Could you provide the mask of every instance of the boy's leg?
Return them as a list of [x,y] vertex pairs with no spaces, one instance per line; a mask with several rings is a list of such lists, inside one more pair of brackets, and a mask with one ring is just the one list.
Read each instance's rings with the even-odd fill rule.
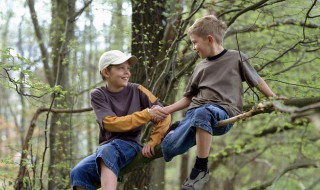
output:
[[96,158],[95,154],[93,154],[89,156],[80,161],[71,171],[70,173],[70,177],[71,183],[73,188],[78,190],[85,189],[90,190],[94,190],[97,188],[96,187],[100,186],[100,177],[97,171],[96,164],[95,160]]
[[180,122],[178,126],[174,130],[168,131],[168,133],[165,137],[161,145],[164,159],[166,162],[170,161],[176,156],[185,152],[196,144],[195,131],[196,130],[190,127],[191,119],[193,114],[192,110],[188,110],[185,116]]
[[102,190],[116,190],[117,184],[117,177],[113,171],[106,166],[101,158],[99,158],[98,161],[99,164],[101,169],[101,186]]
[[219,135],[223,134],[229,130],[231,126],[228,128],[225,127],[217,128],[218,121],[223,120],[229,118],[228,114],[222,109],[218,106],[207,104],[196,109],[192,122],[192,126],[196,127],[197,156],[196,161],[194,167],[191,172],[189,177],[186,180],[181,189],[201,189],[204,185],[209,179],[208,168],[207,163],[208,165],[208,157],[210,153],[211,144],[212,140],[212,135]]
[[209,156],[212,140],[212,135],[206,131],[201,128],[197,128],[196,131],[196,139],[197,153],[197,157],[202,158],[207,158]]
[[111,187],[105,189],[116,189],[117,181],[120,170],[122,168],[131,162],[140,151],[141,153],[141,146],[137,143],[132,141],[128,141],[119,139],[115,139],[110,142],[106,144],[100,146],[97,151],[96,161],[96,165],[98,168],[99,173],[101,177],[101,187],[105,186]]

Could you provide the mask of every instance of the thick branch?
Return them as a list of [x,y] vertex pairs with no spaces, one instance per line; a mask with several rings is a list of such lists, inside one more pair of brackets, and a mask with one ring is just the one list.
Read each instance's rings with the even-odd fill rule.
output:
[[34,1],[32,0],[28,0],[28,4],[32,21],[35,32],[39,47],[40,47],[41,55],[43,61],[44,67],[44,71],[50,85],[53,86],[53,80],[51,72],[49,65],[49,59],[47,49],[45,46],[44,42],[40,28],[39,22],[38,20],[36,10],[35,12]]
[[[305,108],[298,108],[290,106],[286,106],[282,104],[278,101],[267,101],[254,106],[248,111],[242,114],[229,118],[229,119],[218,122],[218,126],[222,126],[242,120],[262,113],[269,113],[277,110],[282,112],[289,113],[294,113],[299,112],[305,110]],[[152,158],[146,158],[141,155],[143,154],[139,154],[131,163],[121,170],[120,175],[121,176],[127,173],[128,173],[134,169],[142,168],[144,165],[149,163],[155,159],[159,158],[163,156],[161,149],[161,145],[157,145],[155,148],[155,156]],[[297,104],[295,105],[300,105],[301,101],[291,100],[287,100],[286,103],[292,105]],[[319,108],[320,107],[320,99],[319,97],[319,102],[315,105],[306,106],[309,108],[315,108],[315,107]],[[319,104],[319,107],[315,106]]]

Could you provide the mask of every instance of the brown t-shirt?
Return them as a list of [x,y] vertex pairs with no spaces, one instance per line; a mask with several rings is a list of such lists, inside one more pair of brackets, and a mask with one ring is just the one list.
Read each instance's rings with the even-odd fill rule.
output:
[[245,81],[253,88],[257,85],[260,78],[255,69],[251,66],[247,57],[242,51],[240,57],[239,51],[231,50],[224,50],[223,52],[213,57],[202,60],[195,68],[188,82],[184,96],[188,97],[192,96],[192,102],[189,107],[190,108],[198,107],[208,103],[213,103],[219,105],[224,108],[230,117],[240,114],[243,108],[243,86],[242,82]]
[[[100,130],[99,139],[99,144],[103,144],[115,139],[122,139],[135,141],[141,144],[140,139],[140,134],[143,126],[151,120],[151,114],[146,110],[154,105],[161,105],[156,97],[148,90],[142,86],[134,83],[129,83],[121,92],[111,92],[105,87],[94,88],[90,94],[92,107],[96,115],[96,120],[99,125]],[[158,123],[154,126],[148,143],[154,146],[160,143],[163,138],[165,133],[168,128],[171,121],[171,117],[170,115],[163,121]]]

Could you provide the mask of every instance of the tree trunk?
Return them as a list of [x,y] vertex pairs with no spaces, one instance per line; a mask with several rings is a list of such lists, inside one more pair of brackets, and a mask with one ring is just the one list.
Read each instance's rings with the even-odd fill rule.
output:
[[143,169],[139,170],[135,170],[133,171],[129,174],[127,179],[125,180],[123,190],[143,189],[146,189],[148,186],[150,182],[151,177],[151,173],[152,165],[150,164],[148,164],[144,166]]
[[152,174],[151,179],[149,185],[149,189],[152,190],[164,190],[165,188],[165,162],[163,158],[159,158],[161,159],[156,159],[156,160],[152,162]]
[[181,156],[180,170],[179,183],[177,184],[182,185],[184,181],[188,176],[189,174],[188,170],[189,172],[188,168],[189,164],[189,154],[185,154]]
[[[144,1],[132,0],[132,43],[131,47],[133,55],[137,56],[139,60],[139,64],[134,66],[131,72],[132,73],[131,80],[147,87],[148,88],[150,80],[149,66],[154,68],[160,53],[159,49],[161,41],[163,37],[164,28],[163,24],[166,18],[163,15],[165,0],[158,1],[148,0]],[[152,173],[155,173],[151,170],[154,169],[152,165],[148,164],[144,169],[132,172],[129,177],[124,186],[124,190],[131,190],[135,187],[139,189],[143,189],[149,186]],[[162,173],[162,176],[158,176],[156,181],[151,182],[157,184],[161,184],[164,178],[164,173]],[[157,171],[164,171],[164,167],[162,164],[162,168],[157,168]],[[147,67],[144,65],[149,65]]]
[[[54,79],[54,85],[61,85],[65,91],[69,89],[69,68],[70,52],[69,45],[74,36],[74,25],[75,23],[73,17],[75,14],[75,0],[62,1],[56,0],[52,0],[52,21],[50,30],[52,40],[50,44],[52,48],[52,59]],[[69,115],[56,114],[52,114],[50,126],[50,138],[49,145],[50,149],[49,170],[48,190],[61,189],[66,189],[70,186],[64,182],[69,178],[69,166],[66,162],[67,160],[71,160],[71,137],[70,139],[71,131],[71,125]],[[54,107],[60,107],[71,108],[70,104],[69,95],[67,94],[63,97],[56,97],[60,99],[55,102]]]

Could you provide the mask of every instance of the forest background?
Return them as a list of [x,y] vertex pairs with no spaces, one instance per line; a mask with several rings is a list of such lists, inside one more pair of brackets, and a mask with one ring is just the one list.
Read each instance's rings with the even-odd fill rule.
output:
[[[255,0],[251,1],[229,0],[225,1],[213,0],[209,1],[165,0],[152,1],[122,0],[61,0],[22,1],[0,0],[0,52],[0,189],[70,189],[69,178],[70,169],[83,158],[94,151],[97,146],[98,127],[90,107],[89,94],[90,90],[103,84],[98,72],[98,59],[105,50],[117,49],[136,55],[140,63],[132,68],[132,82],[140,83],[149,89],[166,105],[182,97],[185,84],[194,66],[200,61],[192,49],[186,30],[194,20],[207,14],[213,14],[225,21],[229,28],[225,36],[224,45],[226,49],[233,49],[245,52],[250,59],[251,63],[276,93],[288,97],[288,101],[277,102],[277,109],[266,112],[236,123],[232,130],[226,135],[214,138],[209,163],[211,181],[205,186],[205,190],[216,189],[226,190],[241,189],[278,189],[303,190],[320,189],[319,163],[320,155],[320,127],[319,123],[320,79],[320,10],[318,0]],[[123,182],[119,184],[119,189],[131,189],[173,190],[178,188],[188,174],[194,160],[194,152],[192,148],[188,153],[176,157],[172,162],[166,163],[160,158],[152,161],[148,164],[138,159],[143,168],[134,166],[126,169]],[[246,111],[261,102],[269,102],[255,90],[244,88]],[[183,115],[183,111],[173,114],[173,121],[180,120]],[[151,123],[143,135],[143,139],[147,138],[152,125]]]

